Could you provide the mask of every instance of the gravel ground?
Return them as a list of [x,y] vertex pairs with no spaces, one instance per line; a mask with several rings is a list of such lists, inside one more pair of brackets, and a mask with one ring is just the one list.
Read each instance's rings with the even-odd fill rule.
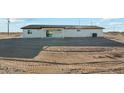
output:
[[75,73],[73,74],[90,73],[100,73],[104,74],[109,73],[124,73],[124,44],[122,40],[124,40],[124,39],[122,39],[123,36],[121,36],[121,41],[119,43],[119,37],[120,35],[115,36],[110,35],[110,38],[108,35],[107,38],[75,38],[55,39],[49,39],[51,38],[45,39],[27,39],[15,38],[15,35],[14,38],[8,37],[10,38],[1,38],[0,41],[0,73],[4,74],[8,73],[13,74],[24,74],[37,73],[37,74],[41,73],[45,74],[49,73],[56,74],[61,74],[63,73],[68,74]]

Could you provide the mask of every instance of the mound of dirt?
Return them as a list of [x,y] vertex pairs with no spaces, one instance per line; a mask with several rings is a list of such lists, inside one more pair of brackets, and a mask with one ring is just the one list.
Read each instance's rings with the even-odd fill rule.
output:
[[80,47],[70,46],[72,47],[64,46],[58,46],[60,47],[56,46],[49,46],[51,47],[47,46],[44,46],[43,49],[43,51],[47,51],[56,52],[100,52],[111,51],[112,49],[107,47],[103,47],[99,48],[100,47],[96,48],[98,47]]
[[[47,62],[65,63],[75,63],[96,62],[109,61],[113,61],[116,59],[114,58],[124,57],[122,56],[124,53],[124,49],[122,48],[112,47],[114,48],[106,47],[70,47],[64,46],[65,47],[60,46],[62,47],[57,46],[59,47],[55,46],[56,47],[51,46],[53,47],[48,47],[46,48],[42,51],[33,59],[38,60],[39,60]],[[118,50],[118,54],[116,53]]]
[[107,32],[109,33],[105,33],[105,37],[109,39],[110,39],[120,42],[124,43],[124,32]]

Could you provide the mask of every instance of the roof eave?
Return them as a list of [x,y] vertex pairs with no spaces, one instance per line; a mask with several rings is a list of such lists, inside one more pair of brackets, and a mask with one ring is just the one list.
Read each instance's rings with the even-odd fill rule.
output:
[[95,27],[79,27],[81,28],[71,26],[71,27],[64,26],[58,27],[60,26],[54,27],[56,26],[52,27],[53,26],[49,27],[50,26],[46,27],[39,27],[41,26],[35,27],[30,27],[33,25],[29,25],[21,28],[22,29],[36,29],[49,28],[58,28],[71,29],[105,29],[105,28],[97,26]]

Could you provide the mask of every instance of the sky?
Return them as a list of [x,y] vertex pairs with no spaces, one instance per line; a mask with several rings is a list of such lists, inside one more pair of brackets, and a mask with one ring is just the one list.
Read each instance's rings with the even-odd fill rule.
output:
[[[124,32],[124,18],[10,18],[10,32],[19,32],[23,30],[21,29],[20,28],[27,25],[32,25],[32,24],[36,25],[39,24],[43,25],[41,24],[48,25],[91,25],[100,26],[105,28],[104,31],[104,32],[113,31]],[[0,18],[0,32],[7,32],[7,18]]]

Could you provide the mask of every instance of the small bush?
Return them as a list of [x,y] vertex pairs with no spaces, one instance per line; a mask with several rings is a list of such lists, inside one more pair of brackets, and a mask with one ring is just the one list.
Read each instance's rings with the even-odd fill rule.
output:
[[117,57],[121,58],[122,56],[122,54],[116,53],[111,54],[114,56],[112,57]]

